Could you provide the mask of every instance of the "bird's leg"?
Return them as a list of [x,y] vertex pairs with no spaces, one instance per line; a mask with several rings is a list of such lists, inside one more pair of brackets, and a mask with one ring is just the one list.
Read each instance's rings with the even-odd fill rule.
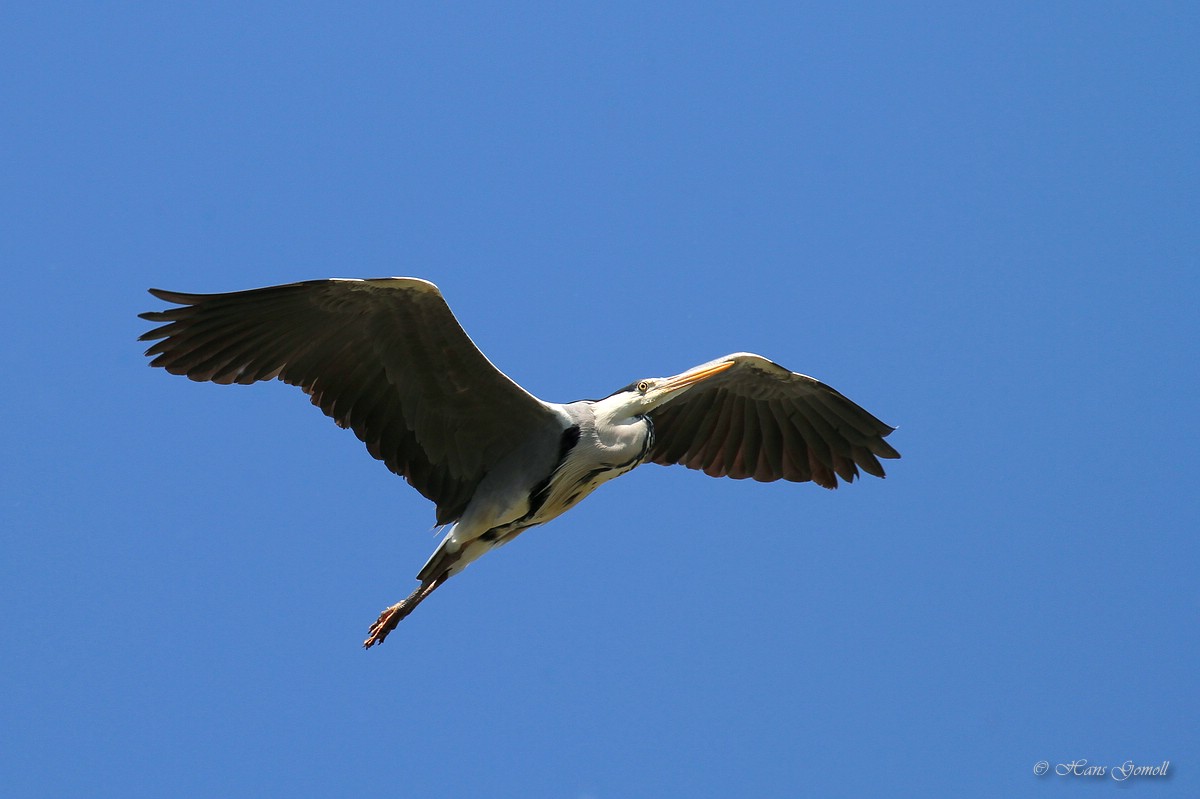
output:
[[437,577],[426,580],[408,597],[400,602],[384,610],[374,624],[370,628],[368,637],[364,642],[364,648],[368,649],[374,645],[381,644],[390,632],[422,601],[446,580],[449,575],[444,573]]

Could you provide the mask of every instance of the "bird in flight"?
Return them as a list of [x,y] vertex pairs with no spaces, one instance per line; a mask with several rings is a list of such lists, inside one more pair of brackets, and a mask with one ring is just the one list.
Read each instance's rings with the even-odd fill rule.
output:
[[561,404],[538,399],[498,370],[467,336],[434,283],[412,277],[373,279],[321,279],[230,293],[196,294],[150,289],[152,296],[178,306],[139,315],[160,325],[142,335],[152,365],[197,381],[246,384],[275,379],[300,387],[339,426],[352,429],[370,453],[436,505],[436,524],[451,526],[418,575],[419,586],[405,599],[380,613],[363,646],[381,644],[398,623],[442,584],[485,553],[566,512],[602,484],[644,463],[679,464],[714,477],[814,483],[832,489],[864,472],[884,478],[880,460],[901,457],[884,439],[894,430],[831,387],[754,354],[734,352],[671,377],[639,379],[603,398]]

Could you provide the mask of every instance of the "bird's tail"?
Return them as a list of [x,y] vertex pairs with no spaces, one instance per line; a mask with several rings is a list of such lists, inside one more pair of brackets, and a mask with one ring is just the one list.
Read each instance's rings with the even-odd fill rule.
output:
[[455,524],[448,532],[417,575],[417,579],[423,583],[442,577],[443,580],[456,575],[489,550],[505,542],[507,536],[498,540],[494,531],[490,530],[479,531],[471,527],[464,527],[461,522]]
[[445,579],[462,569],[453,567],[458,566],[462,555],[462,550],[456,547],[452,551],[447,545],[448,538],[442,542],[417,575],[417,579],[425,583],[433,580],[440,575]]

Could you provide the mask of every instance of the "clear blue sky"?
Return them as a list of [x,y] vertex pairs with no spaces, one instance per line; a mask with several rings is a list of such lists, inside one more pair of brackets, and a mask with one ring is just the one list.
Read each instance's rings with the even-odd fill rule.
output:
[[[0,253],[6,290],[0,317],[4,460],[0,557],[1,781],[8,796],[447,796],[484,797],[1057,796],[1084,778],[1033,775],[1035,762],[1171,763],[1171,778],[1132,786],[1139,795],[1200,796],[1200,671],[1196,459],[1200,275],[1200,12],[1193,3],[924,5],[919,9],[843,4],[128,4],[21,3],[0,11]],[[841,488],[713,480],[693,471],[646,466],[604,488],[566,516],[479,562],[428,601],[376,651],[359,646],[377,612],[406,594],[435,541],[432,507],[286,385],[199,385],[146,367],[136,313],[159,306],[144,290],[225,291],[317,277],[415,275],[434,281],[492,361],[541,397],[565,402],[746,349],[827,381],[899,429],[889,477]],[[1107,777],[1088,797],[1123,790]]]

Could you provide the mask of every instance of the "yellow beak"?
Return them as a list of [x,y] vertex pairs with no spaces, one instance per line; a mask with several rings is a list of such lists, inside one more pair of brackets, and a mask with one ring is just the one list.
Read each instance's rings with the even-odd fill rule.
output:
[[718,374],[728,369],[734,365],[735,361],[726,361],[715,365],[699,367],[668,379],[659,389],[665,392],[673,392],[688,387]]

